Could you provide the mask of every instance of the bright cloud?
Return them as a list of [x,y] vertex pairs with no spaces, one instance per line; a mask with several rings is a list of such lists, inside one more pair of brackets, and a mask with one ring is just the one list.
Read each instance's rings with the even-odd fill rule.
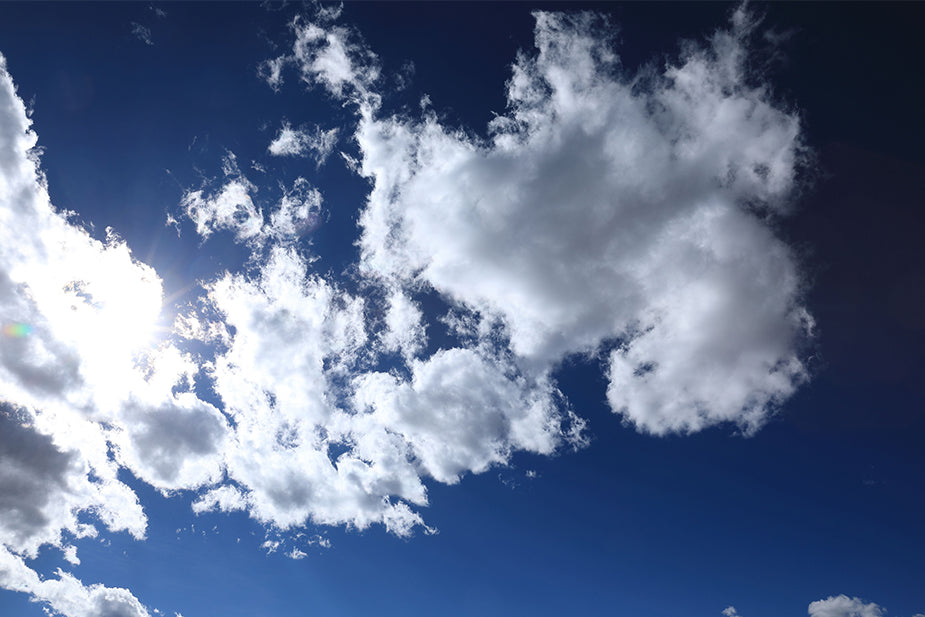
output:
[[[644,432],[691,432],[726,421],[752,432],[808,377],[799,349],[813,323],[801,303],[802,276],[791,252],[768,223],[787,210],[803,152],[798,118],[776,106],[764,87],[751,83],[744,68],[750,24],[742,11],[702,49],[693,47],[660,74],[625,75],[603,22],[592,14],[536,13],[536,52],[517,56],[507,90],[508,111],[493,121],[484,140],[448,127],[431,111],[418,118],[382,114],[378,60],[352,30],[335,24],[339,10],[326,9],[315,22],[294,19],[292,52],[262,64],[262,76],[277,90],[288,67],[355,110],[356,168],[372,185],[358,224],[361,259],[349,287],[313,270],[314,256],[296,241],[322,223],[322,194],[301,176],[272,205],[227,152],[221,179],[186,191],[179,206],[203,239],[227,231],[253,251],[245,273],[222,273],[203,283],[198,303],[179,317],[169,339],[158,340],[163,292],[157,272],[136,260],[114,233],[101,243],[52,208],[35,152],[36,135],[0,56],[0,317],[7,333],[0,358],[0,586],[24,592],[68,617],[147,616],[147,609],[127,590],[84,584],[66,571],[44,580],[24,562],[45,546],[56,547],[73,566],[81,562],[68,540],[100,532],[77,516],[91,511],[106,529],[144,538],[147,519],[135,493],[118,478],[120,467],[166,495],[195,490],[194,513],[242,511],[279,533],[309,525],[383,526],[398,536],[429,530],[418,510],[428,504],[427,482],[448,483],[508,463],[515,451],[545,455],[586,444],[585,425],[556,386],[555,369],[572,353],[606,357],[610,407]],[[268,149],[275,156],[312,156],[320,167],[337,143],[339,131],[284,125]],[[812,617],[880,617],[879,608],[837,613],[826,607],[843,596],[811,604]],[[428,327],[448,326],[456,344],[428,352]],[[435,290],[451,310],[426,316],[419,298]],[[207,350],[195,356],[183,346],[190,339]],[[299,560],[307,553],[295,545],[285,553]],[[282,542],[268,539],[263,548],[274,552]],[[303,545],[331,544],[318,535]]]
[[808,614],[812,617],[882,617],[885,611],[875,603],[867,603],[856,597],[852,598],[842,594],[813,602],[808,606]]
[[228,152],[223,160],[224,180],[219,189],[210,192],[207,188],[186,191],[180,204],[184,214],[196,224],[197,234],[206,239],[217,231],[232,231],[237,241],[251,243],[255,246],[262,246],[268,241],[283,243],[295,241],[317,228],[321,221],[322,194],[303,177],[298,177],[290,188],[282,187],[282,195],[267,219],[263,210],[256,205],[258,187],[241,172],[234,153]]
[[4,547],[0,545],[0,587],[30,594],[33,598],[44,603],[56,613],[70,617],[149,617],[150,613],[130,591],[123,588],[113,588],[98,584],[87,586],[71,574],[58,570],[55,579],[42,579],[17,556],[11,553]]
[[296,66],[304,83],[310,87],[320,85],[331,95],[337,98],[347,97],[358,100],[365,100],[374,95],[372,89],[380,74],[376,55],[359,40],[359,35],[349,28],[332,23],[338,19],[340,12],[322,9],[316,13],[316,23],[298,16],[289,24],[296,37],[291,53],[271,59],[261,65],[261,74],[271,88],[278,89],[283,82],[282,72],[285,67],[292,65]]
[[[865,603],[862,599],[841,594],[816,601],[809,604],[807,611],[810,617],[883,617],[887,610],[875,603]],[[731,606],[723,610],[722,614],[727,617],[741,617],[735,608]],[[916,615],[912,617],[920,617]]]
[[338,136],[338,131],[336,127],[325,131],[316,126],[311,129],[293,129],[288,123],[284,123],[277,136],[269,145],[268,150],[273,156],[304,156],[311,155],[319,167],[324,163],[336,144]]
[[[375,183],[361,221],[362,271],[402,286],[428,285],[484,321],[501,320],[521,363],[545,367],[572,353],[597,353],[611,340],[608,398],[613,409],[648,433],[690,432],[727,420],[754,431],[807,376],[798,351],[813,322],[800,304],[801,278],[790,249],[775,236],[766,220],[786,210],[802,151],[798,118],[774,106],[763,87],[749,84],[743,65],[749,26],[745,13],[738,12],[730,31],[715,34],[708,49],[689,48],[679,62],[660,74],[622,75],[610,41],[598,35],[602,25],[595,16],[536,13],[536,54],[519,56],[508,86],[509,112],[491,122],[489,140],[480,140],[444,126],[433,113],[419,120],[378,116],[375,104],[362,104],[356,136],[362,153],[361,173]],[[352,80],[354,92],[366,89],[365,74],[354,67]],[[323,70],[310,61],[301,68],[327,83]],[[303,24],[299,40],[327,41],[303,33],[318,26]]]
[[[148,520],[135,493],[118,478],[120,463],[160,488],[192,487],[217,474],[215,462],[203,463],[204,439],[219,443],[224,423],[217,411],[191,398],[181,387],[192,371],[188,356],[164,342],[155,350],[163,294],[160,280],[151,268],[137,262],[125,244],[110,232],[105,243],[96,240],[52,208],[34,147],[37,137],[0,56],[0,250],[0,318],[5,328],[0,352],[0,552],[0,585],[25,592],[68,617],[115,615],[134,616],[148,615],[143,606],[128,591],[97,585],[86,587],[70,573],[59,571],[57,579],[41,579],[23,560],[36,557],[43,547],[56,547],[73,566],[81,562],[69,538],[95,537],[101,529],[144,537]],[[201,435],[204,426],[216,427],[210,437]],[[120,461],[111,458],[111,447],[119,451]]]

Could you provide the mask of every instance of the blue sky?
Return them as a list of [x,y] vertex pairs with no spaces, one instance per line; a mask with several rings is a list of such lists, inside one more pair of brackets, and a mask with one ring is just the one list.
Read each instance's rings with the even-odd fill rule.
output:
[[923,309],[921,81],[909,63],[918,54],[916,5],[552,4],[363,3],[340,5],[4,3],[0,10],[0,615],[65,617],[381,615],[518,615],[920,617],[925,612],[921,393]]

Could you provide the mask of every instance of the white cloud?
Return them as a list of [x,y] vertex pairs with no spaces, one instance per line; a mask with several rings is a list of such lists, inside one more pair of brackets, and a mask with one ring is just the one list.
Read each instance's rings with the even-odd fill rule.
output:
[[412,497],[420,504],[425,493],[416,473],[410,472],[411,489],[402,491],[401,482],[390,479],[398,474],[386,464],[381,468],[349,456],[333,462],[328,450],[345,440],[353,418],[338,405],[344,403],[336,383],[345,379],[363,353],[367,341],[362,301],[347,295],[320,278],[308,275],[306,262],[294,250],[275,247],[256,280],[228,275],[209,285],[210,306],[235,333],[226,342],[226,350],[216,357],[212,371],[214,389],[234,423],[234,435],[225,453],[228,475],[241,489],[219,489],[209,493],[194,506],[199,511],[247,507],[253,517],[282,529],[311,522],[323,524],[349,524],[362,529],[377,521],[405,534],[421,520],[402,503],[392,503],[389,496]]
[[734,606],[729,606],[722,611],[722,614],[726,617],[740,617],[736,610]]
[[197,233],[206,239],[216,230],[233,230],[238,240],[249,240],[260,234],[264,221],[262,212],[254,203],[252,196],[258,188],[240,173],[234,153],[228,152],[223,161],[223,170],[227,179],[220,190],[209,195],[203,189],[185,192],[180,204],[187,217],[196,224]]
[[[143,539],[148,521],[135,493],[118,478],[119,463],[109,456],[113,447],[123,446],[123,464],[160,487],[188,486],[202,482],[200,438],[185,431],[202,429],[203,423],[188,420],[207,411],[188,394],[190,367],[183,355],[166,342],[156,348],[163,292],[160,280],[151,268],[137,262],[125,244],[108,229],[106,242],[96,240],[52,207],[34,148],[37,138],[0,55],[0,321],[4,326],[0,357],[0,546],[3,563],[1,587],[23,591],[68,617],[147,614],[130,592],[96,585],[86,587],[70,574],[60,572],[57,579],[42,580],[22,559],[36,557],[44,547],[55,547],[71,564],[79,564],[75,547],[64,540],[96,536],[102,528]],[[156,445],[148,437],[170,433],[170,439]]]
[[[52,209],[33,148],[37,140],[0,56],[0,316],[10,336],[0,350],[0,514],[0,586],[23,591],[70,617],[148,614],[128,590],[84,585],[67,572],[44,581],[23,562],[52,545],[77,564],[76,550],[63,539],[97,534],[77,514],[92,511],[106,528],[144,537],[146,518],[136,496],[117,476],[120,465],[162,492],[199,489],[193,512],[242,510],[279,531],[314,523],[364,528],[377,523],[402,536],[425,524],[416,509],[428,503],[427,480],[450,483],[508,462],[516,450],[549,455],[562,446],[584,444],[583,423],[570,409],[551,377],[558,362],[571,353],[609,354],[609,403],[639,428],[655,433],[696,430],[723,420],[754,430],[806,375],[796,349],[811,322],[799,304],[800,278],[789,249],[771,233],[766,218],[785,210],[800,154],[799,120],[772,105],[764,89],[747,85],[742,70],[745,26],[715,36],[709,49],[691,50],[660,76],[623,77],[594,16],[537,13],[537,56],[517,58],[508,87],[509,109],[484,141],[447,128],[429,111],[422,120],[378,116],[378,63],[353,31],[331,24],[338,10],[321,10],[316,24],[297,17],[293,53],[263,65],[264,76],[276,88],[288,64],[334,97],[358,102],[359,171],[375,183],[361,219],[361,290],[374,289],[381,306],[316,274],[294,240],[319,225],[322,195],[301,177],[266,214],[256,201],[258,190],[228,153],[220,187],[187,191],[180,206],[203,238],[225,229],[254,250],[248,275],[224,274],[205,285],[200,311],[177,319],[177,335],[208,341],[215,357],[203,363],[166,341],[153,349],[163,294],[160,279],[114,235],[99,243]],[[443,317],[462,344],[425,357],[427,322],[414,294],[435,288],[453,308]],[[269,151],[283,156],[314,152],[319,165],[334,146],[335,133],[297,131],[285,124]],[[198,375],[221,401],[221,410],[197,398],[192,388]],[[268,539],[263,547],[272,553],[281,542]]]
[[150,28],[136,22],[131,22],[132,30],[132,34],[139,40],[150,46],[154,45]]
[[[799,118],[774,106],[763,87],[749,85],[743,68],[748,27],[746,16],[737,12],[731,32],[717,32],[706,49],[689,48],[679,62],[659,74],[624,75],[595,15],[536,13],[536,56],[520,55],[508,86],[509,112],[491,123],[491,138],[485,142],[446,127],[430,112],[422,120],[378,116],[375,104],[363,105],[356,137],[362,153],[361,173],[375,182],[361,224],[362,269],[367,274],[394,280],[396,286],[429,284],[452,303],[477,311],[486,322],[501,320],[522,366],[544,369],[571,353],[602,353],[608,340],[620,343],[609,354],[609,400],[614,411],[648,432],[692,431],[727,420],[753,431],[807,377],[797,349],[813,323],[800,305],[801,279],[791,252],[773,233],[766,219],[786,210],[801,152]],[[317,69],[310,61],[301,68],[310,73]]]
[[283,81],[282,72],[287,65],[294,65],[299,69],[303,82],[309,86],[320,85],[331,95],[338,99],[347,98],[360,102],[377,98],[372,89],[379,76],[379,68],[376,56],[359,40],[359,36],[348,28],[331,24],[340,16],[340,12],[322,8],[316,12],[316,21],[312,22],[299,15],[290,24],[295,36],[292,53],[266,61],[261,67],[260,73],[270,86],[278,90]]
[[[274,244],[253,277],[228,274],[207,285],[208,300],[200,314],[186,317],[188,335],[209,338],[218,331],[221,349],[210,366],[213,387],[234,427],[223,454],[229,483],[205,493],[192,505],[195,512],[246,510],[256,519],[280,529],[316,524],[345,524],[361,529],[378,522],[396,534],[407,535],[424,521],[410,508],[427,504],[425,477],[454,484],[466,473],[479,473],[506,461],[516,449],[548,454],[564,443],[580,443],[583,423],[569,412],[548,374],[528,375],[489,346],[441,351],[426,359],[414,359],[424,339],[421,310],[400,291],[387,296],[382,330],[367,331],[367,304],[310,272],[308,260],[292,248]],[[365,370],[379,350],[400,351],[408,364],[408,375]]]
[[282,74],[285,67],[289,62],[289,58],[285,56],[276,58],[265,61],[261,64],[258,70],[258,74],[274,91],[278,91],[284,82]]
[[292,128],[290,124],[284,123],[277,136],[269,145],[268,150],[273,156],[312,156],[318,167],[322,166],[329,155],[333,150],[338,138],[338,131],[336,127],[325,131],[319,127],[296,129]]
[[192,504],[192,510],[198,514],[205,512],[214,511],[229,512],[234,511],[245,510],[247,506],[247,502],[245,497],[241,491],[232,486],[224,485],[209,491],[203,494]]
[[385,332],[381,335],[385,350],[401,353],[408,363],[426,345],[426,328],[423,313],[414,301],[410,299],[406,293],[398,289],[393,289],[387,299],[388,306],[385,316]]
[[319,191],[311,186],[304,178],[300,177],[295,180],[291,189],[285,190],[276,210],[271,214],[269,224],[263,231],[264,235],[272,237],[278,241],[284,241],[290,239],[295,239],[312,232],[320,225],[322,216],[321,211],[322,197]]
[[70,617],[150,617],[147,608],[128,590],[123,588],[112,588],[97,584],[86,586],[71,574],[57,569],[56,578],[40,578],[37,573],[25,564],[22,558],[12,553],[5,546],[0,546],[0,587],[10,590],[29,594],[33,599],[44,603],[57,613]]
[[546,378],[536,382],[517,374],[515,367],[497,358],[488,357],[469,349],[441,350],[425,361],[412,361],[412,380],[405,381],[384,373],[372,373],[358,377],[355,398],[358,411],[365,413],[356,420],[360,430],[353,433],[358,455],[364,459],[382,458],[383,441],[389,434],[401,436],[403,443],[396,444],[415,460],[420,471],[441,482],[456,483],[464,472],[483,472],[493,465],[506,463],[512,450],[525,450],[545,454],[552,453],[562,440],[563,427],[554,387]]
[[842,594],[813,602],[808,606],[808,614],[812,617],[883,617],[885,610],[875,603],[867,603],[856,597],[852,598]]
[[240,171],[234,154],[229,151],[223,160],[224,182],[218,190],[210,193],[205,189],[189,190],[185,192],[180,204],[184,213],[196,226],[197,233],[206,239],[217,231],[232,231],[238,242],[249,242],[256,246],[263,246],[267,241],[286,242],[295,240],[317,229],[321,222],[322,194],[304,178],[300,177],[295,180],[291,188],[282,188],[282,196],[267,220],[262,209],[254,201],[259,188]]
[[120,462],[149,484],[162,490],[193,489],[218,481],[222,478],[221,455],[228,428],[221,413],[212,406],[199,400],[192,393],[182,393],[161,405],[149,406],[132,402],[124,408],[121,425],[122,431],[111,438],[119,449]]
[[[125,486],[115,482],[111,476],[101,481],[90,480],[89,473],[95,469],[76,447],[62,447],[57,439],[37,429],[34,417],[24,410],[17,412],[4,405],[0,410],[0,519],[0,545],[14,552],[31,558],[37,556],[41,546],[47,544],[62,548],[62,532],[68,532],[78,537],[96,534],[96,530],[78,523],[78,513],[98,509],[101,519],[110,521],[109,528],[130,530],[138,537],[144,533],[145,519],[137,502]],[[95,437],[84,422],[79,428],[81,433]]]
[[[253,277],[226,275],[209,284],[204,313],[186,317],[187,332],[222,344],[209,371],[234,427],[222,457],[230,484],[210,490],[193,505],[197,512],[241,509],[281,530],[306,524],[384,525],[402,535],[423,521],[410,507],[427,504],[425,477],[448,483],[506,462],[516,449],[548,454],[565,443],[584,444],[583,422],[570,411],[550,376],[557,362],[570,353],[605,353],[604,342],[620,341],[609,357],[609,399],[614,409],[650,432],[692,431],[726,419],[753,430],[805,375],[795,349],[810,321],[799,305],[799,276],[789,251],[754,210],[784,211],[800,151],[798,119],[774,108],[761,88],[747,86],[742,70],[746,24],[739,14],[733,32],[716,34],[708,50],[689,49],[681,61],[640,88],[638,80],[614,75],[617,61],[592,14],[566,16],[537,13],[537,57],[519,57],[509,87],[510,112],[492,122],[492,138],[485,143],[443,127],[432,113],[421,120],[377,117],[376,60],[347,29],[296,20],[293,61],[313,83],[322,83],[334,96],[358,99],[361,172],[375,182],[361,220],[364,284],[384,292],[379,308],[308,272],[309,259],[281,243],[294,209],[282,204],[266,226],[256,205],[230,224],[239,239],[270,243]],[[423,286],[436,288],[455,308],[443,318],[465,345],[420,358],[427,335],[424,315],[410,296]],[[376,370],[379,351],[400,353],[406,372]],[[192,220],[229,221],[208,209],[187,211]],[[230,182],[244,182],[232,158],[225,166]],[[281,154],[298,141],[294,131],[278,141]]]
[[[107,526],[143,535],[145,518],[131,490],[116,479],[116,467],[108,460],[105,436],[96,420],[116,417],[127,392],[138,379],[133,360],[148,343],[156,324],[161,298],[161,283],[150,269],[135,262],[125,246],[112,237],[106,245],[94,240],[52,209],[33,149],[37,139],[0,55],[0,293],[0,322],[23,327],[6,329],[0,351],[0,402],[2,406],[4,457],[10,460],[4,481],[20,487],[42,477],[44,488],[19,491],[7,486],[10,495],[20,496],[4,505],[12,509],[8,525],[23,517],[30,525],[16,530],[7,529],[2,543],[15,552],[34,556],[43,543],[59,545],[60,530],[86,535],[75,520],[78,511],[96,509]],[[33,443],[35,454],[26,454],[17,443]]]

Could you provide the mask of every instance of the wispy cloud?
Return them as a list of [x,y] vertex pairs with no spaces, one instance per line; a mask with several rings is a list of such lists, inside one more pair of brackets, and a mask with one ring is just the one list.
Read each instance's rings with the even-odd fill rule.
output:
[[132,30],[132,34],[139,40],[150,46],[154,45],[152,37],[152,33],[150,28],[136,22],[131,22]]
[[312,156],[319,167],[323,164],[336,145],[339,131],[335,128],[324,130],[317,126],[310,128],[293,129],[288,123],[284,123],[277,136],[269,145],[268,150],[273,156]]

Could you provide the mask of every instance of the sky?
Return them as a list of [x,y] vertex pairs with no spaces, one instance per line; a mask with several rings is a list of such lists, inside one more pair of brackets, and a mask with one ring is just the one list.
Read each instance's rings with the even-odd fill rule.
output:
[[920,373],[925,366],[923,80],[918,75],[920,4],[907,4],[167,3],[11,3],[0,9],[0,616],[185,617],[600,615],[663,617],[924,617],[925,453]]

